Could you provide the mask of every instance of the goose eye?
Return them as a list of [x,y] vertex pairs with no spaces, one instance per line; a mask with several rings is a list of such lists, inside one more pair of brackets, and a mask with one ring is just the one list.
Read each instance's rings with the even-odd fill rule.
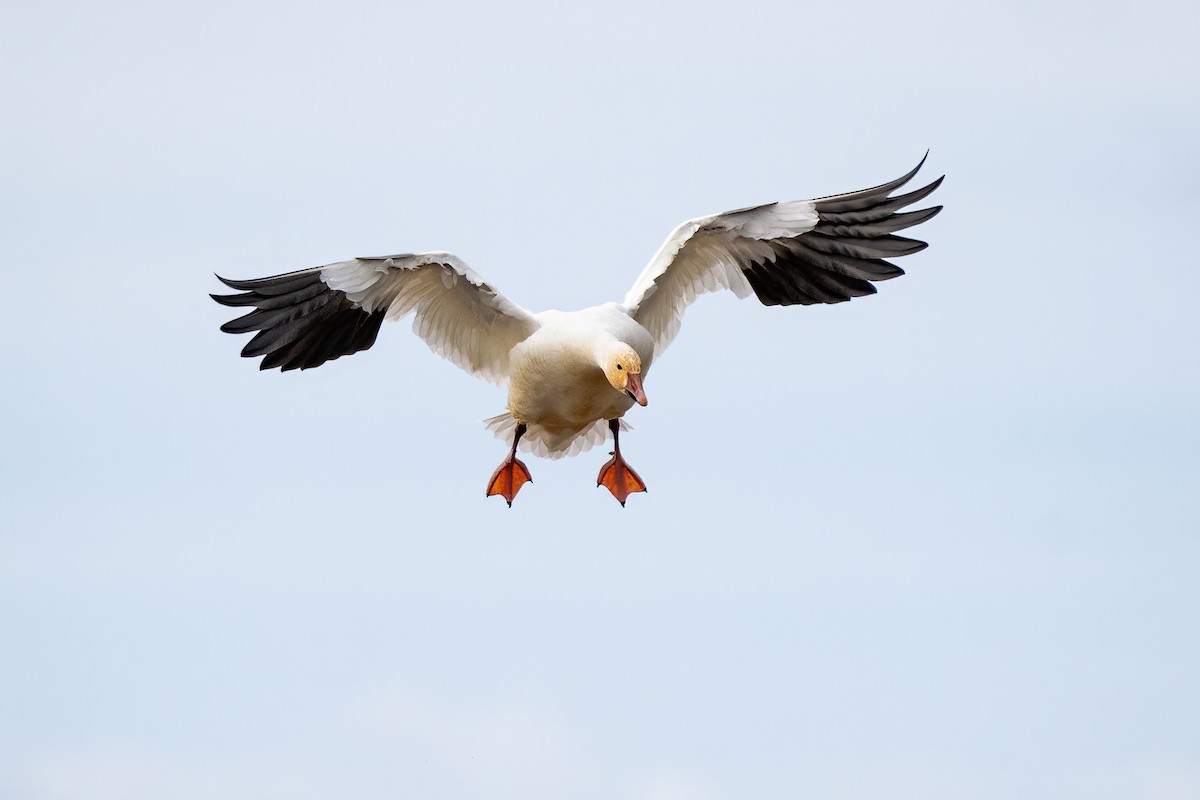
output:
[[619,362],[616,366],[617,370],[623,370],[623,368],[621,364]]

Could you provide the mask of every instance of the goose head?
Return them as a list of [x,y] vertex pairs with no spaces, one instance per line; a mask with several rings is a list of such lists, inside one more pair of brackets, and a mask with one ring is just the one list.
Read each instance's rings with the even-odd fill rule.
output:
[[600,359],[600,364],[608,381],[617,391],[627,394],[639,404],[645,407],[648,402],[642,386],[642,365],[640,356],[632,347],[623,342],[615,341],[603,349]]

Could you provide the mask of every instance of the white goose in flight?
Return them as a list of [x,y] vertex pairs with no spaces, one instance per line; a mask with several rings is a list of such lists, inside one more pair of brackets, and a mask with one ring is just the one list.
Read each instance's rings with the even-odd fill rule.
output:
[[885,259],[915,253],[928,245],[894,234],[928,220],[941,210],[940,206],[906,212],[899,211],[933,193],[943,179],[894,198],[891,193],[911,180],[925,161],[899,179],[869,189],[817,199],[766,204],[686,221],[674,230],[641,273],[623,301],[572,312],[530,312],[501,295],[454,254],[439,252],[360,258],[256,280],[220,280],[239,294],[211,295],[219,304],[255,309],[220,328],[231,334],[258,331],[241,352],[244,357],[262,357],[260,369],[306,369],[371,347],[384,319],[398,320],[414,313],[413,329],[434,351],[472,374],[508,387],[507,412],[487,421],[488,428],[512,447],[488,483],[487,496],[502,495],[509,505],[531,474],[517,455],[518,448],[551,458],[577,454],[605,440],[605,425],[612,432],[614,451],[597,478],[624,505],[629,494],[645,491],[645,484],[623,459],[618,445],[623,416],[634,404],[647,405],[643,381],[653,361],[662,355],[678,332],[685,308],[700,294],[727,288],[743,299],[753,292],[764,305],[835,303],[877,292],[873,283],[904,274]]

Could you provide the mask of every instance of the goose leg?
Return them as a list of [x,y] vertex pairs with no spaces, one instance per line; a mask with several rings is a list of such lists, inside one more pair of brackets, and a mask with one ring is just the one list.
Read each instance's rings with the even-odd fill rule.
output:
[[495,471],[488,485],[487,496],[502,495],[510,508],[517,493],[524,484],[532,480],[529,471],[523,462],[516,458],[518,442],[527,429],[525,423],[519,423],[516,429],[514,440],[509,455]]
[[620,423],[618,419],[611,419],[608,426],[612,432],[614,440],[614,446],[613,457],[602,467],[597,480],[597,486],[604,485],[623,506],[630,494],[647,491],[646,485],[633,469],[628,466],[622,457],[619,448],[619,437]]

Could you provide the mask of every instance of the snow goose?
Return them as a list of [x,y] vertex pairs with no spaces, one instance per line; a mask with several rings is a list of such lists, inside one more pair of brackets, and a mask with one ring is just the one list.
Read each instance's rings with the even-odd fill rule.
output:
[[414,331],[436,352],[468,372],[508,388],[507,412],[487,420],[487,427],[512,447],[487,484],[487,496],[501,495],[509,504],[531,476],[517,449],[552,458],[576,454],[604,441],[611,430],[614,451],[597,478],[623,506],[629,494],[646,491],[645,483],[623,458],[618,445],[623,416],[634,404],[647,405],[643,381],[653,361],[661,356],[678,332],[685,309],[699,294],[727,288],[743,299],[753,293],[765,305],[836,303],[876,292],[874,283],[904,274],[885,259],[912,254],[926,247],[926,243],[894,234],[932,218],[942,207],[900,212],[936,190],[943,178],[906,194],[891,196],[916,174],[925,161],[897,180],[860,191],[810,200],[772,203],[689,220],[676,227],[644,269],[621,303],[609,303],[579,311],[531,313],[500,294],[454,254],[439,252],[360,258],[256,280],[220,280],[239,294],[211,295],[221,305],[254,309],[220,328],[231,334],[257,331],[240,355],[261,358],[260,369],[306,369],[372,347],[383,319],[400,320],[412,312]]

